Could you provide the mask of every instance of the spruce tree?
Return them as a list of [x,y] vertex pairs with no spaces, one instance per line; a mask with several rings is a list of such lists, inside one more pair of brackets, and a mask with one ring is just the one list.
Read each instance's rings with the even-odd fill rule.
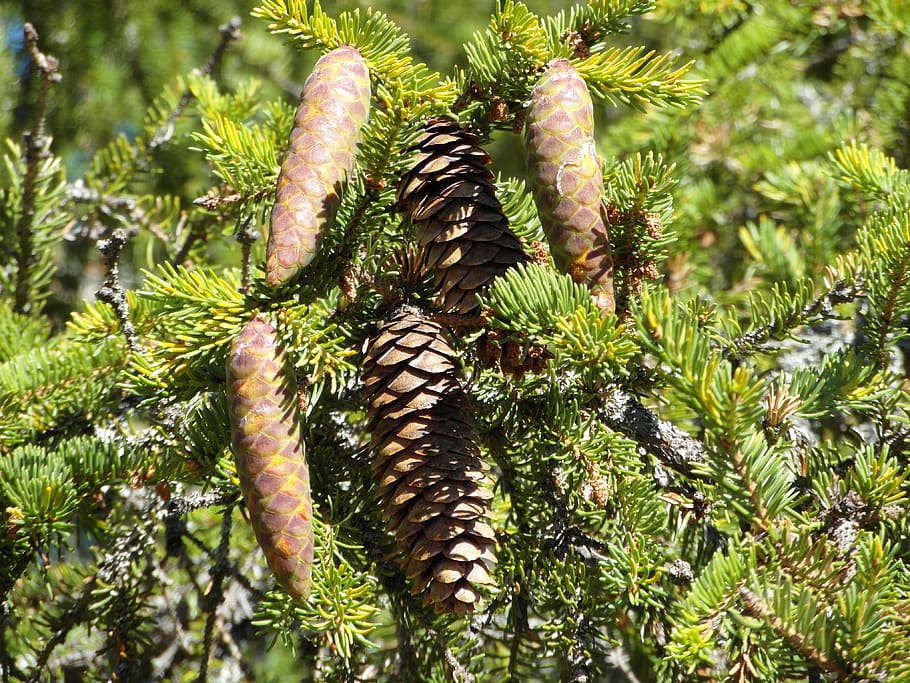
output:
[[[51,680],[630,681],[910,681],[910,519],[907,515],[910,419],[910,178],[905,114],[910,110],[910,27],[898,1],[851,6],[591,0],[545,16],[514,0],[501,0],[463,47],[462,65],[440,74],[414,56],[406,32],[380,9],[335,10],[299,0],[261,0],[243,33],[279,36],[285,53],[318,64],[301,101],[263,89],[262,75],[227,85],[211,67],[183,74],[151,106],[140,131],[118,137],[75,172],[56,154],[47,112],[68,73],[30,24],[21,43],[37,86],[26,130],[9,131],[0,178],[0,668],[3,682]],[[587,111],[589,96],[599,125],[551,153],[564,123]],[[561,112],[552,74],[571,75],[572,110]],[[173,158],[193,177],[176,190],[160,184]],[[289,260],[273,278],[269,266],[276,224]],[[79,269],[85,301],[61,293],[67,267]],[[341,116],[342,140],[329,151],[313,141]],[[227,22],[216,55],[245,39]],[[337,81],[354,86],[355,95],[319,85]]]

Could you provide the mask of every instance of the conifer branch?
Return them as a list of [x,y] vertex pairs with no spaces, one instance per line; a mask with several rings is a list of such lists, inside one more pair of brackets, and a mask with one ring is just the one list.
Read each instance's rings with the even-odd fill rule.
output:
[[47,104],[47,95],[51,84],[61,81],[58,59],[39,51],[37,31],[31,23],[25,23],[23,31],[27,50],[34,66],[40,74],[38,97],[31,130],[26,134],[24,143],[26,171],[22,186],[21,212],[16,227],[17,243],[17,271],[14,298],[14,312],[26,312],[28,308],[30,270],[36,258],[33,252],[33,223],[35,212],[36,190],[40,162],[49,156],[50,139],[45,135],[45,116]]
[[858,278],[852,282],[838,280],[833,287],[799,310],[794,310],[783,320],[776,320],[761,326],[731,341],[729,347],[724,350],[723,355],[727,360],[739,360],[749,354],[758,346],[767,342],[775,332],[792,329],[798,326],[816,324],[834,316],[833,306],[853,301],[862,293],[864,278]]
[[215,561],[210,570],[211,580],[211,588],[204,597],[205,601],[205,607],[209,612],[205,625],[200,668],[196,683],[206,683],[208,667],[211,654],[215,624],[219,606],[224,598],[224,581],[230,572],[230,564],[228,560],[228,554],[232,524],[232,506],[227,506],[223,513],[221,527],[221,538],[215,554]]
[[527,587],[519,584],[512,601],[510,614],[511,640],[509,652],[509,662],[508,666],[509,680],[518,680],[519,668],[521,660],[522,641],[529,629],[529,604]]
[[[910,587],[903,550],[908,405],[898,376],[881,365],[907,339],[910,175],[886,155],[853,144],[826,163],[818,157],[858,132],[855,121],[804,127],[828,92],[814,87],[812,108],[793,95],[807,89],[777,75],[816,53],[805,36],[834,36],[852,21],[896,37],[891,17],[825,15],[782,3],[738,28],[736,9],[723,8],[695,26],[688,15],[662,16],[675,30],[622,37],[629,18],[658,8],[652,0],[590,0],[548,18],[534,14],[521,0],[503,0],[466,50],[467,64],[441,77],[414,60],[406,32],[374,10],[337,11],[321,0],[261,0],[254,12],[294,46],[320,52],[356,45],[369,66],[370,112],[352,162],[337,179],[338,203],[308,275],[271,292],[251,281],[257,224],[267,211],[292,110],[283,97],[266,103],[253,78],[223,92],[212,77],[239,34],[239,19],[226,23],[207,63],[153,104],[137,137],[122,136],[96,156],[84,179],[67,184],[49,138],[32,131],[0,167],[0,286],[9,301],[0,308],[0,512],[6,510],[0,601],[0,682],[46,679],[89,667],[117,680],[156,678],[254,677],[242,654],[260,636],[247,627],[246,600],[261,603],[252,622],[290,645],[303,636],[310,648],[297,662],[331,680],[568,680],[731,678],[905,678]],[[472,142],[475,186],[452,181],[465,148],[435,130],[432,163],[414,160],[430,147],[419,133],[462,92],[460,124],[475,135],[525,126],[525,103],[542,70],[567,59],[601,99],[663,112],[616,112],[598,139],[610,153],[591,172],[605,182],[592,204],[608,229],[622,316],[600,314],[586,285],[556,270],[531,184],[489,178],[481,141]],[[252,586],[251,561],[229,561],[257,549],[230,521],[238,494],[229,446],[224,357],[254,309],[272,319],[301,377],[299,399],[317,506],[312,594],[302,601]],[[70,224],[69,239],[100,241],[108,276],[97,297],[58,334],[37,307],[50,292],[53,247]],[[820,362],[799,362],[777,345],[861,301],[864,318],[854,349],[807,347]],[[671,111],[701,99],[703,87],[673,55],[695,36],[708,58],[701,71],[722,86],[700,111]],[[474,620],[434,618],[404,586],[412,580],[432,598],[480,605]],[[163,246],[134,292],[125,242],[141,232]],[[419,326],[450,329],[427,335],[397,321],[357,352],[385,310],[404,301],[421,311]],[[28,130],[37,96],[42,124],[50,90],[34,37]],[[205,182],[187,149],[203,153],[217,184],[187,212],[180,206],[186,191]],[[531,263],[496,257],[501,212]],[[424,304],[455,288],[482,292],[477,310]],[[400,224],[402,179],[417,168],[422,195]],[[646,286],[677,237],[663,229],[680,226],[669,286]],[[434,283],[416,266],[423,236],[445,278]],[[495,580],[503,587],[492,600],[450,585]],[[460,329],[470,379],[438,368],[462,369],[447,334]],[[93,568],[61,546],[82,537],[92,539]],[[744,84],[753,71],[770,85],[777,108]],[[865,112],[885,89],[869,78],[858,86]],[[557,97],[543,143],[551,142],[569,102]],[[745,216],[756,217],[739,235],[747,250],[733,254],[729,229]],[[165,146],[174,196],[153,180]],[[741,121],[726,122],[730,94],[749,99]],[[900,121],[870,137],[900,150]],[[358,358],[376,380],[358,401]],[[388,465],[368,471],[367,433]],[[729,276],[744,280],[725,292],[694,291]],[[824,82],[858,71],[838,56]],[[894,90],[892,112],[906,113],[910,90]],[[463,465],[476,451],[496,461],[493,469]],[[571,193],[571,174],[559,163],[557,193]],[[194,521],[215,515],[222,529],[194,532]],[[291,80],[281,59],[266,74],[275,83]],[[796,414],[805,420],[806,442],[786,427]],[[271,653],[261,663],[280,672],[288,658]],[[391,563],[389,528],[407,565]],[[240,269],[222,262],[225,247],[241,253]],[[379,485],[390,527],[369,497]],[[69,296],[49,300],[55,315],[72,302]],[[19,288],[27,315],[11,312]],[[49,585],[34,561],[52,563]],[[737,188],[742,169],[758,184]],[[191,148],[176,135],[193,125]],[[219,23],[195,14],[210,34]],[[439,230],[416,229],[431,215]],[[674,297],[682,280],[694,296]],[[145,68],[138,47],[130,68]],[[904,82],[909,61],[891,75]],[[839,180],[864,193],[837,191]]]
[[119,277],[119,261],[121,252],[126,243],[132,235],[125,229],[119,228],[114,230],[110,238],[98,242],[98,248],[104,256],[106,271],[106,277],[104,285],[95,293],[97,299],[110,305],[116,313],[118,318],[129,349],[133,352],[138,352],[140,348],[136,331],[130,319],[130,314],[125,292]]
[[672,424],[659,419],[656,414],[647,408],[636,398],[617,388],[603,396],[601,415],[608,426],[639,443],[664,464],[684,474],[691,474],[693,465],[705,462],[704,447],[700,442]]
[[741,481],[747,492],[751,501],[755,515],[752,526],[756,526],[762,531],[766,532],[770,530],[771,521],[767,507],[756,482],[752,471],[747,462],[741,449],[736,443],[732,443],[729,455],[733,464],[740,476]]
[[396,637],[398,661],[397,674],[400,680],[409,680],[419,677],[419,667],[412,630],[407,622],[403,604],[398,603],[398,609],[393,610],[395,617]]
[[57,628],[53,635],[47,640],[42,649],[37,655],[35,665],[28,679],[28,683],[39,683],[48,661],[55,648],[64,642],[71,630],[82,622],[92,601],[94,591],[97,585],[98,579],[97,574],[85,580],[83,589],[79,597],[71,607],[62,615]]
[[360,198],[351,216],[347,222],[341,242],[337,250],[330,259],[334,266],[336,277],[343,278],[350,268],[353,251],[357,236],[363,228],[368,217],[370,207],[375,203],[378,198],[376,190],[368,189]]
[[[218,29],[221,35],[221,40],[203,67],[197,71],[200,75],[207,76],[217,72],[226,50],[233,41],[239,40],[242,36],[240,31],[241,21],[240,17],[235,16]],[[153,150],[170,140],[173,135],[175,123],[183,113],[193,98],[192,90],[188,87],[183,93],[176,107],[171,111],[166,119],[151,137],[149,143],[149,148]]]
[[876,335],[875,357],[882,366],[888,362],[888,355],[885,348],[888,338],[887,332],[898,322],[894,320],[895,314],[895,306],[910,278],[910,242],[906,246],[898,262],[889,274],[891,276],[884,299],[881,306],[881,326],[884,333]]
[[802,654],[816,666],[826,672],[833,673],[841,678],[845,678],[849,672],[839,663],[829,658],[827,654],[819,650],[811,643],[796,629],[786,624],[771,610],[766,607],[756,593],[744,586],[740,586],[738,590],[740,597],[743,601],[744,611],[750,616],[766,620],[777,635],[784,639],[789,645]]

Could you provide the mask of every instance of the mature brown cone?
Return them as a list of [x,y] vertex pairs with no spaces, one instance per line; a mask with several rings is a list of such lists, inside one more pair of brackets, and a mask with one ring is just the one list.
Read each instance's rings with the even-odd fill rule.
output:
[[593,106],[587,86],[568,60],[558,59],[552,61],[532,92],[526,120],[526,142],[531,183],[540,218],[556,265],[578,282],[587,284],[598,306],[605,311],[614,312],[615,305],[610,237],[604,215],[603,197],[604,188],[601,164],[595,148]]
[[478,586],[492,584],[493,545],[496,537],[486,520],[492,495],[479,452],[467,398],[460,383],[454,350],[445,339],[441,326],[423,317],[418,311],[405,305],[379,329],[368,345],[364,361],[364,398],[368,411],[374,458],[374,478],[379,487],[377,496],[389,518],[388,529],[396,533],[398,551],[406,576],[413,581],[412,594],[424,593],[424,605],[433,604],[437,612],[452,612],[461,615],[473,609],[479,597]]
[[339,205],[341,184],[353,168],[356,148],[361,136],[361,129],[368,117],[371,92],[369,70],[363,57],[354,47],[340,46],[320,58],[305,83],[290,136],[287,154],[280,171],[275,202],[272,209],[267,247],[266,272],[268,284],[274,286],[288,281],[313,260],[325,228],[332,220]]
[[233,447],[241,489],[257,539],[279,583],[294,597],[306,597],[310,592],[313,549],[312,505],[308,469],[303,446],[294,374],[272,326],[258,314],[249,321],[234,340],[228,356],[226,385],[231,421]]
[[412,149],[415,154],[414,164],[401,180],[398,191],[399,205],[416,231],[423,253],[423,266],[435,272],[436,301],[444,310],[466,314],[474,312],[478,305],[475,294],[508,268],[527,259],[518,240],[508,227],[508,221],[496,196],[489,156],[478,144],[478,137],[461,128],[452,118],[438,117],[429,121],[422,136]]

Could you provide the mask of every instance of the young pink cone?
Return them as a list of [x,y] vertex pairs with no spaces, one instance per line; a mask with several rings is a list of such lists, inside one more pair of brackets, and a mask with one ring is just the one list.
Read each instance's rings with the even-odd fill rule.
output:
[[552,61],[533,90],[527,115],[525,136],[532,190],[556,266],[571,275],[576,282],[588,284],[599,308],[612,312],[615,308],[613,284],[613,264],[608,230],[603,213],[603,176],[593,137],[594,128],[593,107],[587,86],[567,59],[557,59]]
[[342,181],[353,170],[356,148],[361,136],[361,130],[368,117],[371,92],[369,71],[361,54],[351,46],[340,46],[320,58],[305,83],[289,141],[288,152],[280,171],[275,202],[271,213],[266,262],[267,283],[272,286],[288,282],[313,260],[326,227],[332,220],[339,205]]
[[304,598],[310,593],[313,549],[312,505],[308,469],[302,441],[296,382],[292,368],[278,342],[275,330],[263,317],[256,315],[246,324],[232,344],[227,362],[227,392],[232,431],[232,440],[241,489],[257,539],[278,582],[295,598]]

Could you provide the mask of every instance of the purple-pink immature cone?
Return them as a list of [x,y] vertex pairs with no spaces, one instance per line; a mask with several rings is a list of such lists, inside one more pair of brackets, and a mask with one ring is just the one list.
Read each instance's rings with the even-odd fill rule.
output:
[[271,214],[266,259],[266,276],[268,285],[275,286],[289,281],[313,260],[326,227],[333,219],[339,205],[342,182],[353,170],[357,145],[361,137],[361,130],[369,115],[371,91],[369,71],[365,60],[355,48],[342,45],[320,58],[305,83],[290,136],[287,155],[280,170],[275,201]]
[[570,274],[576,282],[587,284],[599,308],[611,312],[615,309],[613,281],[613,264],[608,229],[603,213],[604,186],[600,160],[595,149],[593,106],[587,86],[568,60],[557,59],[552,61],[533,90],[527,115],[525,135],[532,190],[555,263],[559,269]]
[[297,387],[293,369],[278,341],[275,329],[258,314],[246,324],[232,343],[227,362],[227,391],[232,432],[232,442],[241,489],[256,537],[278,582],[295,598],[304,598],[310,593],[314,543],[309,475],[301,433],[301,423],[297,400]]

